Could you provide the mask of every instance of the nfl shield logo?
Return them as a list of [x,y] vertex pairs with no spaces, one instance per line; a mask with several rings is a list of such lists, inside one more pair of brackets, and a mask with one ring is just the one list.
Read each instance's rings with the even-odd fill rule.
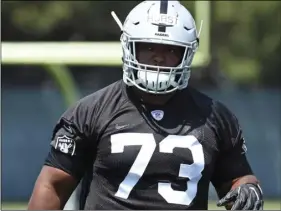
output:
[[155,111],[151,111],[151,113],[154,119],[158,121],[162,120],[164,116],[164,111],[160,110],[153,110]]

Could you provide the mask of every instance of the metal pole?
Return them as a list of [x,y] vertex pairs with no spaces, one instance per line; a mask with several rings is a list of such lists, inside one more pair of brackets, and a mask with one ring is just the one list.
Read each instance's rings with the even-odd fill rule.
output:
[[[80,96],[79,91],[71,74],[68,69],[64,66],[60,65],[45,65],[46,69],[56,82],[59,87],[63,97],[64,97],[65,105],[67,107],[72,104],[76,102],[79,98]],[[79,197],[81,185],[79,184],[77,188],[76,188],[67,202],[64,208],[64,210],[79,210]]]
[[203,20],[203,25],[202,30],[200,36],[200,42],[199,51],[203,53],[202,54],[204,57],[204,61],[207,63],[203,65],[207,65],[210,61],[210,31],[211,19],[211,2],[209,1],[195,1],[195,17],[197,28],[198,31],[201,23],[201,20]]

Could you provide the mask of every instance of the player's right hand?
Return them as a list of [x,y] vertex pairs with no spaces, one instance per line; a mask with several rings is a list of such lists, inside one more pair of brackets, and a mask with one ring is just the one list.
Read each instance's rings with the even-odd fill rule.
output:
[[231,206],[231,210],[263,210],[263,195],[261,189],[258,185],[254,184],[244,184],[227,193],[226,196],[221,199],[217,204],[217,206],[227,206],[230,204],[234,204]]

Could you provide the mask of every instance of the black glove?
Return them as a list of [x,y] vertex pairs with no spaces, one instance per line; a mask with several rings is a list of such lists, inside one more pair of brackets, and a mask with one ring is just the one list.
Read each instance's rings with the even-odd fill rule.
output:
[[253,184],[243,184],[237,188],[227,193],[226,196],[221,199],[217,204],[217,206],[226,206],[231,203],[233,203],[231,210],[263,210],[263,194],[261,189],[259,185]]

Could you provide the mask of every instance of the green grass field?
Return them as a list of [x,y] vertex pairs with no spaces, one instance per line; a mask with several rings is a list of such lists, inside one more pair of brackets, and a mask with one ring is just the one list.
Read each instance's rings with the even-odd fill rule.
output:
[[[26,210],[27,204],[25,203],[7,203],[3,202],[2,205],[2,209],[0,210]],[[265,203],[264,210],[281,210],[281,200],[265,200]],[[209,205],[209,210],[225,210],[222,208],[218,208],[215,203],[216,202],[210,202]]]

